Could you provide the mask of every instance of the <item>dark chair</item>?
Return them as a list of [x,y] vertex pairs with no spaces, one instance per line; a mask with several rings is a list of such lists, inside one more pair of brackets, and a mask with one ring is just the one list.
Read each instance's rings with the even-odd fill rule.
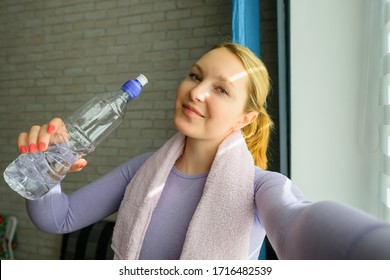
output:
[[63,260],[112,260],[114,256],[113,250],[111,248],[111,242],[113,230],[115,222],[113,221],[109,221],[103,220],[74,232],[63,235],[60,259]]

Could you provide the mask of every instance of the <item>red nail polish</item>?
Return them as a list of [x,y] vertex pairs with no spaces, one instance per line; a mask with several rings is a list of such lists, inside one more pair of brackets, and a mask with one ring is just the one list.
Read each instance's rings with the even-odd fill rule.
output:
[[22,153],[26,153],[27,151],[27,150],[26,146],[21,146],[20,149],[21,154]]
[[46,147],[45,143],[41,142],[38,144],[38,150],[40,151],[44,151]]
[[49,125],[47,129],[47,132],[50,133],[54,132],[55,128],[55,126],[53,125]]
[[29,145],[29,151],[30,153],[34,153],[36,150],[36,145],[33,143]]

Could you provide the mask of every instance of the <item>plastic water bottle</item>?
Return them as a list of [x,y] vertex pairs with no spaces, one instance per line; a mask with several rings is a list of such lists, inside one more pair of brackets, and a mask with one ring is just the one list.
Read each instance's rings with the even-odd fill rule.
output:
[[78,159],[91,152],[118,127],[123,120],[127,107],[128,102],[132,99],[136,98],[140,93],[142,88],[148,81],[144,75],[140,74],[135,80],[130,80],[125,83],[119,91],[97,95],[67,118],[64,121],[65,128],[63,133],[57,133],[51,136],[49,146],[47,150],[43,152],[27,153],[22,154],[8,166],[4,172],[4,179],[11,188],[22,196],[31,200],[35,200],[41,197],[62,180],[73,163]]

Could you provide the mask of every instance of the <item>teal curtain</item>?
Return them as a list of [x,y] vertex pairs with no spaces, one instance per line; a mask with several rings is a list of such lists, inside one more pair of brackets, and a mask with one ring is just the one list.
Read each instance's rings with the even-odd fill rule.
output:
[[[247,47],[260,58],[260,0],[232,0],[232,41],[238,43]],[[263,245],[260,252],[258,259],[266,259],[266,242],[264,241]]]
[[245,46],[252,50],[259,58],[260,56],[260,0],[232,0],[232,40],[235,42]]

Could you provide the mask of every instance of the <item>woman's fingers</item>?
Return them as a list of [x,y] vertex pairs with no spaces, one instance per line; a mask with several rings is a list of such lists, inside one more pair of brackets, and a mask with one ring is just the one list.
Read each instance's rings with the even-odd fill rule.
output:
[[66,141],[66,129],[62,119],[58,118],[54,118],[47,124],[41,126],[35,125],[31,127],[29,133],[25,132],[21,133],[18,138],[18,147],[20,152],[23,153],[28,152],[33,153],[37,151],[45,151],[51,143],[51,141],[56,144]]
[[63,119],[57,118],[53,118],[49,123],[46,130],[51,136],[50,140],[50,144],[58,144],[63,143],[68,141],[69,139],[65,125],[62,120]]
[[43,125],[40,130],[39,133],[37,143],[37,149],[40,151],[45,151],[47,148],[50,140],[51,134],[48,133],[48,127],[47,125]]
[[20,132],[18,139],[18,147],[20,152],[22,153],[26,153],[28,151],[27,146],[28,148],[28,134],[25,132],[21,133]]
[[[35,125],[31,127],[29,133],[25,132],[19,134],[18,141],[18,146],[21,153],[25,153],[28,152],[33,153],[37,151],[45,151],[50,144],[58,144],[67,141],[66,128],[61,118],[54,118],[47,124],[41,126]],[[85,159],[81,158],[74,162],[71,166],[70,171],[75,172],[81,171],[88,163]]]
[[45,151],[48,147],[51,135],[46,131],[48,130],[47,125],[45,125],[39,126],[36,125],[32,126],[28,135],[28,152],[33,153],[37,151]]
[[28,150],[31,154],[32,153],[36,152],[37,148],[37,145],[38,137],[41,127],[37,125],[35,125],[31,127],[28,137]]
[[53,118],[49,123],[47,127],[47,132],[51,134],[58,133],[62,133],[66,132],[66,129],[62,120],[63,119],[57,118]]
[[85,159],[82,158],[78,160],[71,166],[70,171],[75,172],[81,171],[88,163]]

